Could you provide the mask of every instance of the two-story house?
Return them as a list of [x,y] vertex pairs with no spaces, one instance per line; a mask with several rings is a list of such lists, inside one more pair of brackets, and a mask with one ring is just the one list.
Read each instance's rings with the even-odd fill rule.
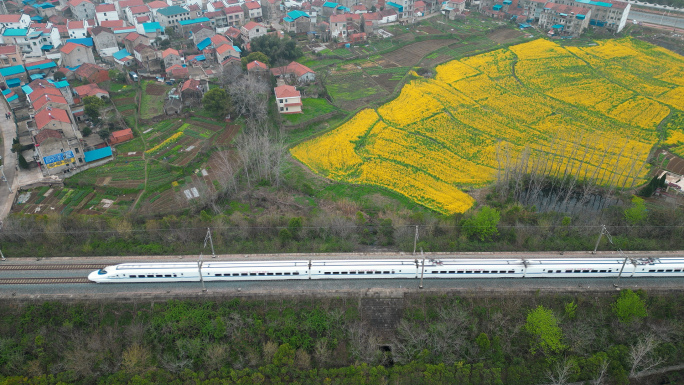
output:
[[94,64],[95,62],[94,56],[91,48],[83,45],[69,42],[61,47],[60,50],[62,60],[62,64],[67,67],[76,67],[86,63],[90,63]]
[[94,4],[88,0],[70,0],[68,3],[70,9],[72,13],[76,19],[81,20],[94,19],[96,15],[96,10]]
[[96,14],[96,18],[97,24],[101,26],[102,21],[106,21],[119,20],[119,17],[114,4],[103,4],[96,6],[95,10]]
[[300,91],[299,93],[294,86],[287,85],[283,85],[274,88],[276,98],[277,106],[279,113],[283,114],[302,113],[302,104]]
[[248,1],[243,4],[243,8],[245,13],[246,18],[253,21],[260,22],[262,18],[262,9],[260,4],[256,1]]
[[177,30],[179,30],[179,22],[185,20],[190,20],[190,14],[189,10],[179,6],[171,6],[164,8],[158,9],[155,16],[162,27],[172,27]]
[[90,33],[93,39],[94,45],[99,55],[103,57],[106,56],[112,56],[114,53],[119,51],[119,49],[116,38],[112,30],[109,28],[99,26],[91,29]]
[[267,30],[265,26],[259,23],[251,21],[245,25],[241,27],[241,32],[243,39],[246,43],[253,39],[266,34]]

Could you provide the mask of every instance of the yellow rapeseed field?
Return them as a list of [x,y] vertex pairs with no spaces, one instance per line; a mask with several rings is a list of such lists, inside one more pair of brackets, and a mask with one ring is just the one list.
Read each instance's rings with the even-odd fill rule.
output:
[[[416,79],[405,85],[397,98],[376,110],[366,109],[332,131],[294,147],[291,151],[293,156],[321,175],[345,182],[380,186],[397,192],[427,207],[446,214],[466,212],[475,201],[460,189],[484,186],[492,182],[504,158],[514,159],[529,147],[531,159],[545,159],[545,171],[553,175],[573,175],[620,187],[629,187],[642,182],[648,170],[642,165],[658,138],[656,127],[674,110],[684,110],[684,60],[677,54],[631,38],[597,42],[593,46],[564,48],[553,42],[541,39],[441,65],[433,79]],[[682,136],[672,135],[669,140],[675,142],[683,141]]]

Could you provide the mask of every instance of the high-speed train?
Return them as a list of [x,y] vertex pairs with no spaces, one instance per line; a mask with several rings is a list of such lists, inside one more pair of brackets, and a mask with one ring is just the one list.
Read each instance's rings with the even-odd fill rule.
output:
[[684,277],[684,258],[648,258],[628,259],[626,264],[623,258],[571,258],[565,259],[429,259],[423,264],[423,259],[353,260],[316,260],[220,262],[216,261],[171,263],[127,263],[105,267],[88,275],[89,280],[100,283],[168,282],[191,281],[240,281],[275,280],[413,278],[490,278],[567,278],[580,277],[589,278],[622,277]]

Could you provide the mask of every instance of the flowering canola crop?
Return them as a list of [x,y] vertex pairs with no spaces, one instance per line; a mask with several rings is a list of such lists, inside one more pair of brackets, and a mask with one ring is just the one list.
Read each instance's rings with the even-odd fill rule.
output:
[[504,157],[515,158],[527,147],[533,159],[545,159],[545,170],[555,176],[570,175],[620,187],[629,187],[642,182],[648,170],[642,165],[658,138],[656,127],[674,110],[684,110],[684,61],[681,56],[643,42],[628,38],[618,40],[600,41],[594,46],[565,48],[543,39],[443,64],[437,68],[435,79],[417,79],[404,86],[399,96],[376,110],[365,109],[336,129],[292,148],[291,154],[319,174],[341,181],[380,186],[399,193],[427,207],[443,213],[463,213],[474,204],[474,200],[460,189],[487,185],[493,181]]

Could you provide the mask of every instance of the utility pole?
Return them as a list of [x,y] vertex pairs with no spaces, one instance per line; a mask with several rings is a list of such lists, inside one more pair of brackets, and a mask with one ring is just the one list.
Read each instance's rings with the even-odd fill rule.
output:
[[413,255],[415,255],[416,251],[418,236],[419,227],[417,224],[415,227],[415,231],[414,244]]
[[[604,234],[607,234],[607,230],[605,226],[606,225],[602,225],[599,237],[596,243],[594,251],[593,250],[592,254],[596,254],[597,249],[602,238]],[[611,239],[611,243],[612,245],[612,241]]]
[[6,258],[5,258],[3,253],[2,252],[0,248],[0,257],[2,261],[6,261]]
[[210,228],[207,228],[207,233],[205,237],[204,244],[204,248],[206,248],[207,242],[208,240],[209,242],[211,247],[212,253],[212,258],[216,258],[216,257],[214,249],[213,242],[210,230]]
[[421,247],[421,255],[423,255],[422,268],[421,272],[421,276],[420,280],[419,289],[423,289],[423,280],[425,264],[425,256]]

